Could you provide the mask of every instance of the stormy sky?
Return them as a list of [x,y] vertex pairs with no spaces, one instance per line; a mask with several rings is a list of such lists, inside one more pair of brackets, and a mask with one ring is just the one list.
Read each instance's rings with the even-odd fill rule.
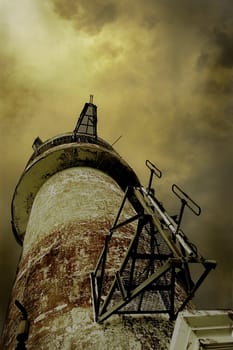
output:
[[180,204],[171,192],[171,185],[176,182],[202,207],[202,216],[196,217],[186,210],[183,229],[205,257],[217,260],[218,266],[210,275],[197,294],[195,300],[199,308],[233,308],[233,263],[232,259],[233,233],[232,205],[233,133],[233,6],[232,0],[112,0],[77,1],[57,0],[40,1],[36,0],[0,0],[0,142],[1,146],[0,169],[0,320],[2,324],[20,252],[11,232],[10,219],[10,205],[15,186],[24,167],[32,152],[31,145],[37,135],[44,140],[63,132],[73,130],[84,103],[88,101],[90,94],[94,94],[94,102],[98,107],[98,134],[111,144],[122,135],[115,148],[135,170],[143,184],[147,183],[148,175],[144,160],[149,159],[163,171],[163,177],[155,183],[157,195],[171,214],[178,212]]

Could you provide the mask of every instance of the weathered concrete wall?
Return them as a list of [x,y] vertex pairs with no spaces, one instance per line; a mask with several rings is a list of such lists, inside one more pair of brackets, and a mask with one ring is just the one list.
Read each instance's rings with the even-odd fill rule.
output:
[[[29,338],[27,342],[27,349],[136,349],[167,349],[171,337],[172,325],[165,317],[130,317],[114,316],[102,324],[96,324],[93,320],[90,281],[89,274],[94,268],[104,243],[104,238],[113,223],[123,197],[122,191],[114,181],[107,175],[95,169],[84,167],[77,167],[61,171],[54,175],[43,184],[36,196],[31,212],[24,241],[23,251],[13,291],[11,303],[5,329],[5,340],[4,349],[15,349],[17,329],[20,318],[19,312],[13,303],[16,298],[26,307],[31,322]],[[110,261],[107,267],[109,273],[119,265],[135,228],[133,224],[122,227],[113,240],[113,247]],[[124,213],[125,217],[132,215],[132,208],[129,206]]]

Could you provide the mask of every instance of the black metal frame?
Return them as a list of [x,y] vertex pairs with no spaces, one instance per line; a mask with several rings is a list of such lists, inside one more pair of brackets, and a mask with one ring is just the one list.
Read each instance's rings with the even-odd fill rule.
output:
[[27,341],[29,335],[29,331],[30,323],[28,319],[28,315],[27,311],[23,305],[17,300],[15,300],[15,304],[20,311],[21,313],[21,321],[19,325],[18,330],[17,336],[16,338],[18,343],[17,344],[15,350],[26,350],[26,346],[25,342]]
[[[93,137],[95,140],[97,137],[97,106],[92,103],[85,103],[85,105],[81,113],[74,131],[74,137],[78,138],[79,136],[80,135],[84,135],[89,137]],[[79,131],[82,127],[84,130]],[[90,110],[88,113],[88,109],[91,109],[91,113]]]
[[[101,322],[105,320],[113,314],[144,314],[165,313],[169,314],[170,319],[175,319],[180,311],[186,306],[208,274],[216,265],[216,261],[204,259],[198,252],[196,248],[188,239],[184,233],[180,228],[184,209],[187,204],[191,200],[191,204],[197,206],[196,215],[200,215],[199,206],[189,198],[186,194],[175,185],[176,187],[182,195],[181,202],[181,207],[177,222],[172,219],[166,212],[151,190],[151,186],[153,173],[159,177],[163,174],[147,160],[147,165],[151,171],[151,176],[148,189],[142,188],[128,187],[126,191],[121,205],[113,225],[105,239],[105,244],[95,269],[91,274],[92,297],[95,317],[96,322]],[[108,257],[109,247],[110,242],[115,232],[120,228],[137,221],[137,229],[130,243],[124,259],[120,267],[111,278],[111,285],[106,293],[105,277],[106,279],[106,265]],[[122,222],[118,222],[127,200],[133,196],[136,197],[142,208],[141,212],[130,217]],[[149,310],[142,306],[146,296],[157,292],[161,298],[164,308],[154,308],[152,304]],[[146,229],[150,242],[150,250],[144,253],[138,252],[138,246]],[[194,282],[191,275],[190,268],[191,264],[198,264],[202,266],[203,270],[198,279]],[[145,273],[140,276],[141,280],[138,283],[135,278],[139,261],[143,262],[147,269]],[[182,283],[184,291],[182,300],[177,301],[177,285]],[[167,252],[160,252],[155,236],[158,236],[160,240],[167,248]],[[156,174],[153,169],[158,170]]]

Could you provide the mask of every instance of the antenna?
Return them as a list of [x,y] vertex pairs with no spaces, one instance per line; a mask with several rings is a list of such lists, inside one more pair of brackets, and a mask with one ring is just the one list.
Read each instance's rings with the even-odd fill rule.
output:
[[120,136],[113,142],[111,146],[115,145],[120,139],[122,136],[123,135]]

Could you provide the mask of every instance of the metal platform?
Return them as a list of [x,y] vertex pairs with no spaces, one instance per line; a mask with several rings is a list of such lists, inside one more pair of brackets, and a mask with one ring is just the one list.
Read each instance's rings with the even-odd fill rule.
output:
[[[146,164],[150,170],[150,176],[148,188],[140,187],[128,187],[115,221],[106,238],[103,249],[94,272],[91,273],[92,296],[95,318],[96,322],[102,322],[113,314],[144,314],[167,313],[171,319],[175,319],[180,311],[184,309],[208,274],[216,265],[215,261],[207,260],[199,254],[195,245],[191,243],[181,229],[181,223],[185,207],[191,209],[194,214],[200,215],[201,211],[200,207],[185,193],[176,185],[172,185],[172,189],[181,202],[180,214],[175,217],[169,216],[165,209],[155,196],[154,191],[151,187],[153,176],[162,177],[162,172],[147,160]],[[134,223],[136,224],[136,229],[121,265],[111,275],[105,270],[109,259],[111,259],[109,249],[111,241],[119,228]],[[141,206],[141,210],[120,223],[121,214],[127,201],[132,197],[136,197]],[[200,269],[198,278],[193,279],[191,265],[199,265]]]

